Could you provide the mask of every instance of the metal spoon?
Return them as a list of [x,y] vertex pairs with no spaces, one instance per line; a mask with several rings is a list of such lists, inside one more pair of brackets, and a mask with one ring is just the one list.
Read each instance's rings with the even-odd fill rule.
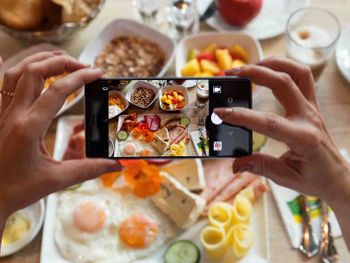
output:
[[312,226],[311,222],[310,209],[307,203],[307,200],[305,195],[300,195],[299,199],[301,204],[302,216],[302,238],[301,243],[298,248],[301,252],[309,258],[313,257],[314,256],[319,252],[319,248],[317,240],[314,233],[313,234]]
[[322,200],[320,200],[320,205],[322,218],[321,231],[321,235],[320,250],[321,262],[325,263],[329,263],[336,262],[339,258],[339,256],[336,249],[334,245],[334,241],[333,237],[331,233],[331,227],[329,219],[328,209],[328,205]]

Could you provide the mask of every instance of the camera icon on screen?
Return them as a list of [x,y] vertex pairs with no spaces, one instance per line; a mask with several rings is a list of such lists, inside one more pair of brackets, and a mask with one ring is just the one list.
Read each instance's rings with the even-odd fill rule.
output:
[[220,94],[221,94],[222,87],[220,86],[213,86],[213,93]]

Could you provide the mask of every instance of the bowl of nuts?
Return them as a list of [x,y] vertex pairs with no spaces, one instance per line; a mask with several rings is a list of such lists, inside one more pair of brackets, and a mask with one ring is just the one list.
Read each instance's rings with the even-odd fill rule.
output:
[[175,42],[167,36],[149,27],[132,20],[126,19],[116,19],[107,25],[96,38],[89,43],[82,52],[79,59],[82,63],[92,65],[103,70],[103,77],[160,77],[164,75],[170,67],[175,55]]
[[140,108],[145,109],[150,107],[156,99],[158,94],[158,90],[155,86],[148,82],[140,80],[141,81],[136,81],[129,89],[125,96],[128,101],[132,104]]

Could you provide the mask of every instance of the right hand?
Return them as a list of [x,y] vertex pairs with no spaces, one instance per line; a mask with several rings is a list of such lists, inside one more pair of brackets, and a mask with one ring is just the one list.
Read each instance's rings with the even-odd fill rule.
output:
[[254,65],[248,65],[236,70],[227,71],[228,75],[234,75],[251,79],[255,83],[270,88],[277,99],[282,105],[285,112],[284,116],[279,116],[273,113],[266,113],[244,108],[219,108],[214,111],[227,123],[234,125],[239,125],[266,135],[287,144],[290,149],[281,156],[277,158],[261,153],[254,153],[253,155],[235,160],[233,167],[235,172],[240,171],[248,171],[268,177],[278,184],[308,194],[323,198],[331,204],[343,203],[350,198],[350,173],[349,164],[343,159],[328,132],[316,102],[313,77],[309,68],[305,66],[286,59],[271,58]]

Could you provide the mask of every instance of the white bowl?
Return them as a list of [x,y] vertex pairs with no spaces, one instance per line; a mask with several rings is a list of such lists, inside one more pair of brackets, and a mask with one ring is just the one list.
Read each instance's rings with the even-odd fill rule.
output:
[[80,55],[79,58],[80,61],[85,64],[95,65],[95,60],[96,58],[110,41],[117,37],[122,36],[136,36],[141,37],[157,44],[164,53],[165,55],[165,60],[164,65],[160,72],[158,73],[157,77],[160,77],[164,75],[170,67],[175,55],[175,42],[171,39],[165,35],[149,27],[129,19],[116,19],[110,23],[99,33],[97,37],[90,42],[84,49]]
[[125,107],[124,108],[121,112],[117,114],[110,118],[111,119],[112,119],[118,116],[124,112],[129,106],[129,102],[121,92],[116,90],[111,90],[107,93],[109,93],[109,97],[112,96],[116,95],[120,97],[121,98],[123,102]]
[[[128,90],[125,97],[129,102],[137,107],[144,109],[145,109],[151,106],[156,99],[158,95],[158,88],[150,83],[151,82],[148,82],[140,80],[141,81],[136,81]],[[144,87],[150,89],[154,92],[155,96],[152,100],[149,105],[145,107],[141,107],[135,104],[131,101],[131,96],[138,87]]]
[[[248,63],[252,63],[257,62],[263,59],[263,54],[261,46],[257,39],[249,35],[244,33],[228,32],[210,32],[206,33],[201,33],[189,36],[183,39],[179,44],[177,49],[176,58],[176,77],[182,77],[181,71],[182,67],[186,64],[187,60],[187,55],[190,48],[197,48],[199,49],[204,47],[211,43],[216,43],[220,46],[225,46],[230,47],[236,44],[240,45],[247,51],[249,55],[249,59]],[[260,93],[261,87],[257,86],[254,91],[253,97],[256,98]]]
[[[175,112],[183,110],[188,104],[189,102],[187,89],[184,86],[180,85],[169,85],[160,89],[159,96],[159,104],[161,109],[165,111],[171,112]],[[161,100],[161,98],[168,90],[180,90],[183,94],[185,102],[185,106],[181,109],[174,109],[172,110],[163,108],[163,104]]]
[[29,233],[23,238],[12,244],[7,245],[1,247],[0,256],[0,257],[4,257],[12,254],[20,250],[30,243],[37,235],[39,232],[42,226],[44,220],[45,210],[45,206],[44,199],[41,199],[41,200],[23,209],[18,211],[20,213],[26,216],[26,217],[30,218],[31,226]]

